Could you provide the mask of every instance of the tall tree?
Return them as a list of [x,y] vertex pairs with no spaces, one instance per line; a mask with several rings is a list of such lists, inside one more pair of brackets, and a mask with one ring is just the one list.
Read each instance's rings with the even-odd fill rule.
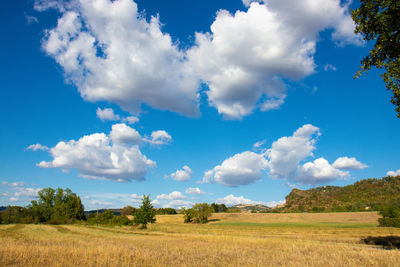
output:
[[375,41],[374,48],[368,53],[370,54],[361,60],[361,70],[356,73],[355,77],[360,77],[363,72],[367,72],[373,66],[379,69],[384,69],[384,73],[381,75],[386,85],[387,90],[391,90],[393,94],[391,101],[396,106],[397,117],[400,117],[400,0],[360,0],[361,6],[357,9],[352,11],[352,17],[356,24],[355,32],[362,34],[365,41]]
[[147,195],[143,195],[142,204],[139,209],[136,210],[134,219],[134,223],[139,224],[141,224],[143,229],[146,229],[148,223],[155,223],[156,219],[155,217],[156,213],[156,211],[153,207],[150,200],[150,195],[146,196]]

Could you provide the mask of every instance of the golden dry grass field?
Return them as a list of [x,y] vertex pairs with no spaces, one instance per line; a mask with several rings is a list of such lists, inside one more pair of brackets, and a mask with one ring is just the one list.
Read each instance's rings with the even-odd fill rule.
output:
[[157,217],[157,223],[149,226],[146,231],[133,227],[103,227],[78,225],[0,225],[0,266],[400,266],[400,249],[390,250],[362,243],[362,239],[370,236],[379,237],[392,235],[400,237],[400,229],[376,227],[378,215],[373,212],[357,213],[288,214],[214,214],[207,225],[184,224],[182,215],[162,215]]

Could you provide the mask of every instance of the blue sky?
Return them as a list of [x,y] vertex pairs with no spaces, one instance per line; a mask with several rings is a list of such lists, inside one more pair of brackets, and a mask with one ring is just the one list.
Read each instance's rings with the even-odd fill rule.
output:
[[400,129],[400,124],[378,71],[374,70],[358,79],[352,79],[361,61],[371,47],[353,33],[354,26],[349,16],[349,9],[359,6],[357,0],[350,5],[339,0],[279,1],[227,1],[95,0],[58,1],[52,0],[18,1],[0,1],[0,30],[3,40],[0,44],[1,95],[0,100],[0,182],[0,205],[27,205],[39,189],[47,187],[68,187],[82,197],[86,209],[138,205],[141,195],[150,193],[156,207],[189,206],[197,202],[218,202],[230,205],[241,203],[262,203],[270,205],[282,202],[293,187],[304,189],[322,185],[346,185],[361,179],[400,173],[397,153],[400,146],[395,140]]

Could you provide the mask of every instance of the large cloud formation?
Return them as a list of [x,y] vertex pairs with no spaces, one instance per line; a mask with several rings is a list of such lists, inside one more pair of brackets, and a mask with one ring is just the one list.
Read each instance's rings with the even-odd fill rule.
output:
[[253,183],[261,179],[264,170],[267,170],[269,176],[276,179],[286,179],[301,184],[324,184],[340,178],[345,178],[349,176],[349,172],[344,170],[357,170],[366,168],[368,166],[358,161],[356,158],[340,157],[331,165],[324,157],[317,158],[313,161],[307,162],[307,159],[314,156],[313,152],[316,148],[316,143],[318,138],[321,134],[319,128],[310,124],[306,124],[299,128],[290,136],[284,136],[273,142],[270,148],[259,153],[247,151],[237,154],[223,161],[223,163],[204,173],[202,183],[210,183],[215,182],[227,186],[233,187]]
[[224,160],[222,164],[215,167],[211,170],[206,171],[203,180],[204,183],[216,182],[221,184],[227,186],[233,187],[241,185],[245,185],[256,182],[256,181],[261,179],[262,171],[266,169],[267,165],[267,160],[261,155],[250,151],[246,151],[235,155],[225,160]]
[[43,161],[38,164],[39,167],[48,168],[60,168],[64,170],[77,169],[81,177],[92,179],[103,179],[121,182],[125,182],[133,180],[140,181],[144,180],[148,169],[156,167],[156,163],[142,154],[138,146],[141,142],[148,142],[148,139],[143,137],[134,129],[123,123],[112,125],[112,131],[107,135],[103,133],[96,133],[82,137],[78,140],[72,140],[65,142],[60,142],[54,147],[50,149],[50,153],[53,158],[53,161]]
[[73,0],[66,4],[62,1],[50,0],[36,0],[35,9],[42,11],[52,7],[62,12],[56,27],[48,31],[43,41],[43,49],[63,68],[66,78],[75,84],[83,98],[90,101],[107,101],[116,103],[124,109],[133,113],[140,111],[141,104],[147,104],[154,108],[173,111],[192,116],[199,115],[199,93],[201,82],[209,86],[206,92],[210,105],[215,107],[225,118],[238,119],[251,113],[258,108],[264,111],[279,108],[284,102],[287,94],[284,80],[299,80],[313,73],[316,66],[314,60],[319,32],[333,28],[332,39],[340,45],[351,43],[360,44],[360,38],[353,33],[354,24],[348,12],[348,6],[341,6],[340,0],[305,0],[301,1],[281,0],[258,1],[244,0],[247,10],[232,14],[225,10],[219,10],[209,32],[195,34],[195,45],[184,50],[178,48],[169,34],[162,31],[159,19],[153,16],[148,22],[139,11],[136,3],[131,0]]
[[[57,27],[48,31],[43,43],[44,50],[58,62],[63,68],[67,78],[75,84],[83,98],[90,101],[99,101],[103,100],[116,103],[126,110],[137,113],[140,109],[140,104],[144,103],[158,109],[166,109],[190,115],[196,115],[198,111],[198,80],[184,63],[184,53],[180,51],[172,41],[171,36],[162,32],[159,19],[153,16],[148,23],[139,12],[136,3],[130,0],[79,0],[61,9],[62,17],[58,20]],[[38,3],[37,9],[41,9]]]

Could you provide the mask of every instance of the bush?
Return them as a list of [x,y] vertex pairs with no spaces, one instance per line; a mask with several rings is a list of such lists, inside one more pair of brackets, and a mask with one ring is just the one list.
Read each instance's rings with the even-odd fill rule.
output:
[[384,227],[400,227],[400,208],[392,205],[384,207],[378,212],[382,215],[382,218],[378,218],[379,226]]
[[127,218],[128,217],[122,216],[114,216],[111,221],[112,225],[117,226],[126,226],[134,224],[132,222],[132,221]]
[[176,210],[172,208],[159,208],[158,210],[157,208],[156,214],[162,215],[166,215],[167,214],[172,215],[177,214]]
[[400,218],[389,218],[385,217],[387,218],[378,218],[379,226],[384,227],[399,227],[400,229]]
[[188,209],[183,209],[184,219],[184,223],[189,223],[193,222],[196,216],[196,213],[194,209],[192,208]]
[[182,212],[184,212],[184,222],[186,223],[193,222],[197,223],[201,223],[203,224],[208,222],[208,219],[211,215],[214,210],[213,209],[209,204],[205,203],[197,203],[190,209],[186,209]]
[[228,210],[228,209],[225,204],[220,204],[212,203],[211,206],[213,208],[214,212],[218,213],[221,212],[227,212]]

